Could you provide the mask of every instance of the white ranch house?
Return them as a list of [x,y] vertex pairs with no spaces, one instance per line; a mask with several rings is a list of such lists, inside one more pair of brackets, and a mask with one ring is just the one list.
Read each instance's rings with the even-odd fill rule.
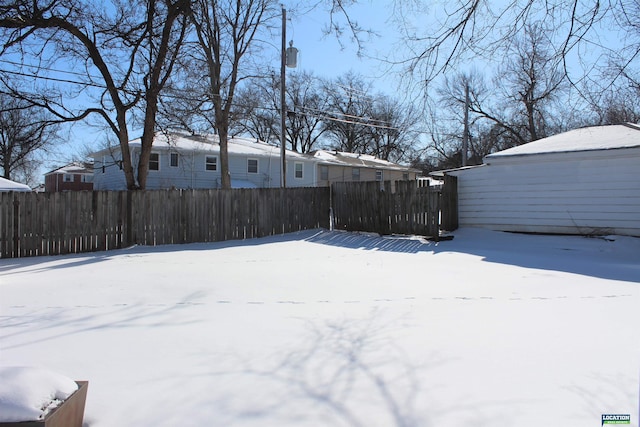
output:
[[[191,189],[221,188],[220,160],[220,148],[217,135],[199,136],[181,132],[157,133],[153,145],[146,188],[151,190],[176,188]],[[308,155],[286,150],[286,183],[288,187],[308,187],[325,186],[337,181],[415,179],[420,171],[369,156],[340,153],[319,150]],[[233,138],[228,141],[229,165],[232,188],[259,188],[280,187],[281,161],[280,148],[254,139],[242,138]],[[122,166],[122,155],[119,146],[94,153],[94,190],[126,190],[126,184]],[[137,164],[141,149],[140,138],[129,143],[134,164]]]
[[[191,189],[221,188],[220,157],[220,148],[217,135],[197,136],[184,133],[158,133],[154,141],[147,180],[147,189],[168,189],[172,188]],[[233,138],[228,141],[229,165],[233,188],[259,188],[280,186],[280,147],[244,138]],[[94,153],[94,190],[126,190],[125,175],[121,169],[121,150],[117,147]],[[293,151],[287,151],[287,186],[312,186],[313,161]],[[137,164],[141,149],[140,138],[129,143],[134,164]]]
[[489,228],[494,230],[543,233],[561,233],[589,235],[615,234],[640,236],[640,126],[632,124],[580,128],[486,156],[483,165],[447,171],[443,174],[456,176],[458,180],[458,218],[460,226]]

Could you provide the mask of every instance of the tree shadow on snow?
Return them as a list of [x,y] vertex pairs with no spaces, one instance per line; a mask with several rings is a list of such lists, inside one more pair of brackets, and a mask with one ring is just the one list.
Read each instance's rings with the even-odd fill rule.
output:
[[[445,358],[435,349],[419,354],[409,354],[400,338],[406,325],[404,319],[389,318],[380,310],[374,310],[365,318],[348,318],[306,322],[302,337],[281,351],[247,359],[238,354],[233,364],[238,370],[215,370],[210,360],[203,362],[198,378],[209,376],[212,383],[219,385],[221,390],[199,397],[197,402],[189,402],[195,407],[207,407],[215,416],[210,425],[216,427],[240,425],[245,426],[297,426],[365,427],[374,426],[403,427],[429,427],[438,425],[452,415],[475,421],[474,425],[492,425],[496,423],[482,410],[483,396],[473,396],[468,400],[445,406],[438,395],[442,380],[437,373],[437,369],[458,361]],[[523,402],[506,400],[491,402],[491,407],[508,408]]]
[[220,409],[226,424],[233,425],[238,421],[247,422],[255,421],[257,425],[285,425],[363,427],[373,425],[383,425],[391,427],[415,427],[432,425],[426,414],[419,412],[418,403],[424,403],[426,394],[421,383],[421,372],[430,366],[416,366],[391,337],[393,331],[375,313],[367,319],[341,319],[320,324],[309,322],[299,343],[277,355],[258,361],[241,361],[242,369],[236,375],[253,385],[250,390],[239,389],[233,393],[237,398],[227,399]]
[[5,332],[1,337],[5,342],[3,349],[8,350],[56,340],[69,336],[77,336],[81,338],[84,334],[99,330],[114,329],[114,330],[159,328],[189,325],[198,321],[184,316],[184,311],[194,304],[193,300],[198,299],[199,293],[186,296],[178,302],[170,304],[143,304],[133,303],[98,306],[78,306],[25,308],[13,316],[5,315],[0,318],[0,326]]

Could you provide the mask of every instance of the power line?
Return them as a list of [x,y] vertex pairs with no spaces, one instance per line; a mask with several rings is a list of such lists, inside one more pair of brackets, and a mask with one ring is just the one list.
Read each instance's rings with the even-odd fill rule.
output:
[[38,79],[63,83],[75,84],[85,86],[90,86],[99,88],[106,89],[106,86],[91,82],[85,82],[75,81],[67,79],[55,78],[57,77],[42,76],[34,74],[28,74],[23,72],[8,70],[0,69],[0,73],[4,73],[9,74]]
[[[311,113],[297,112],[297,114],[315,116],[328,121],[333,121],[343,123],[360,125],[389,130],[400,130],[400,128],[391,126],[386,121],[338,112],[320,110],[309,107],[301,106],[300,108],[311,111]],[[101,89],[107,89],[106,85],[90,82],[83,82],[46,76],[25,73],[17,71],[0,69],[0,73],[4,73],[44,80],[77,85],[93,87]],[[162,97],[188,101],[200,101],[200,99],[174,94],[165,94]],[[279,111],[274,107],[267,107],[246,105],[234,103],[233,106],[244,108],[253,108],[272,111]],[[48,68],[42,68],[51,71],[55,71],[64,73],[65,71]],[[71,72],[66,73],[74,75],[83,75],[83,74]],[[125,93],[134,94],[134,91],[124,90]],[[16,64],[10,61],[0,60],[2,62]],[[334,116],[340,116],[348,118],[346,119],[341,119]]]
[[[400,128],[391,126],[388,122],[381,120],[373,119],[362,116],[351,115],[343,113],[332,112],[315,109],[308,107],[301,106],[301,108],[312,111],[311,115],[314,115],[328,120],[351,124],[355,124],[377,128],[392,130],[400,130]],[[336,116],[338,115],[352,119],[357,119],[359,120],[339,119],[340,118],[329,116],[332,115]],[[307,113],[297,113],[299,114],[303,114],[307,115]]]
[[[0,63],[3,63],[13,65],[20,67],[27,67],[31,68],[35,67],[39,70],[49,71],[64,74],[69,74],[87,78],[87,73],[82,73],[69,70],[64,70],[47,67],[39,65],[31,65],[17,62],[5,59],[0,59]],[[91,78],[98,78],[93,76],[88,75]]]
[[372,99],[373,97],[368,93],[364,90],[359,89],[352,86],[348,86],[343,84],[341,84],[338,82],[334,82],[333,84],[340,88],[347,93],[348,93],[352,96],[359,96],[366,99]]

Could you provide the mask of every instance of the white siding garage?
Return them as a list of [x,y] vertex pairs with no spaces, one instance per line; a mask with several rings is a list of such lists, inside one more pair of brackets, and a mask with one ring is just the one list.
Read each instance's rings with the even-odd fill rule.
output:
[[480,167],[447,171],[458,178],[458,204],[459,226],[480,227],[506,231],[593,235],[612,234],[640,236],[640,125],[615,125],[578,129],[487,156]]

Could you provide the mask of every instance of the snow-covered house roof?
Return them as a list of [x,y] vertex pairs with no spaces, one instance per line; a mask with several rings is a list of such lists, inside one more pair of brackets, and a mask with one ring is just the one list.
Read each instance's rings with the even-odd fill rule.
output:
[[[180,131],[172,131],[168,133],[161,132],[157,133],[153,143],[153,149],[161,149],[182,151],[189,152],[203,152],[218,153],[220,150],[219,139],[218,135],[193,135],[189,133]],[[280,148],[274,145],[268,144],[260,140],[240,137],[233,137],[228,139],[228,150],[229,154],[234,154],[261,157],[271,157],[280,153]],[[137,148],[141,147],[141,139],[139,138],[129,142],[130,148]],[[294,151],[286,150],[286,156],[303,158],[303,155]]]
[[516,156],[525,156],[543,154],[595,151],[640,147],[640,126],[635,124],[623,124],[617,125],[599,126],[580,128],[549,137],[491,154],[485,157],[485,161],[501,158]]
[[[419,172],[419,170],[397,164],[371,155],[323,150],[317,150],[310,153],[300,153],[290,150],[286,150],[286,158],[297,158],[303,160],[314,160],[319,163],[355,167],[364,167],[380,169],[411,171]],[[158,132],[153,143],[153,148],[191,152],[207,152],[216,153],[220,151],[219,139],[218,135],[195,135],[181,131],[172,131],[168,133]],[[279,146],[269,144],[254,138],[233,137],[228,140],[228,154],[234,154],[261,157],[271,157],[279,155],[280,151]],[[135,149],[141,147],[141,139],[137,138],[129,142],[130,148]],[[95,155],[114,150],[112,148],[93,153]]]
[[335,151],[321,150],[317,150],[309,154],[321,164],[336,165],[355,167],[363,167],[377,169],[412,171],[419,172],[419,170],[384,160],[371,155]]
[[93,174],[93,163],[89,162],[73,162],[66,165],[45,173],[45,175],[58,174]]
[[16,182],[0,177],[0,192],[8,192],[12,191],[19,192],[32,192],[31,188],[27,185]]

